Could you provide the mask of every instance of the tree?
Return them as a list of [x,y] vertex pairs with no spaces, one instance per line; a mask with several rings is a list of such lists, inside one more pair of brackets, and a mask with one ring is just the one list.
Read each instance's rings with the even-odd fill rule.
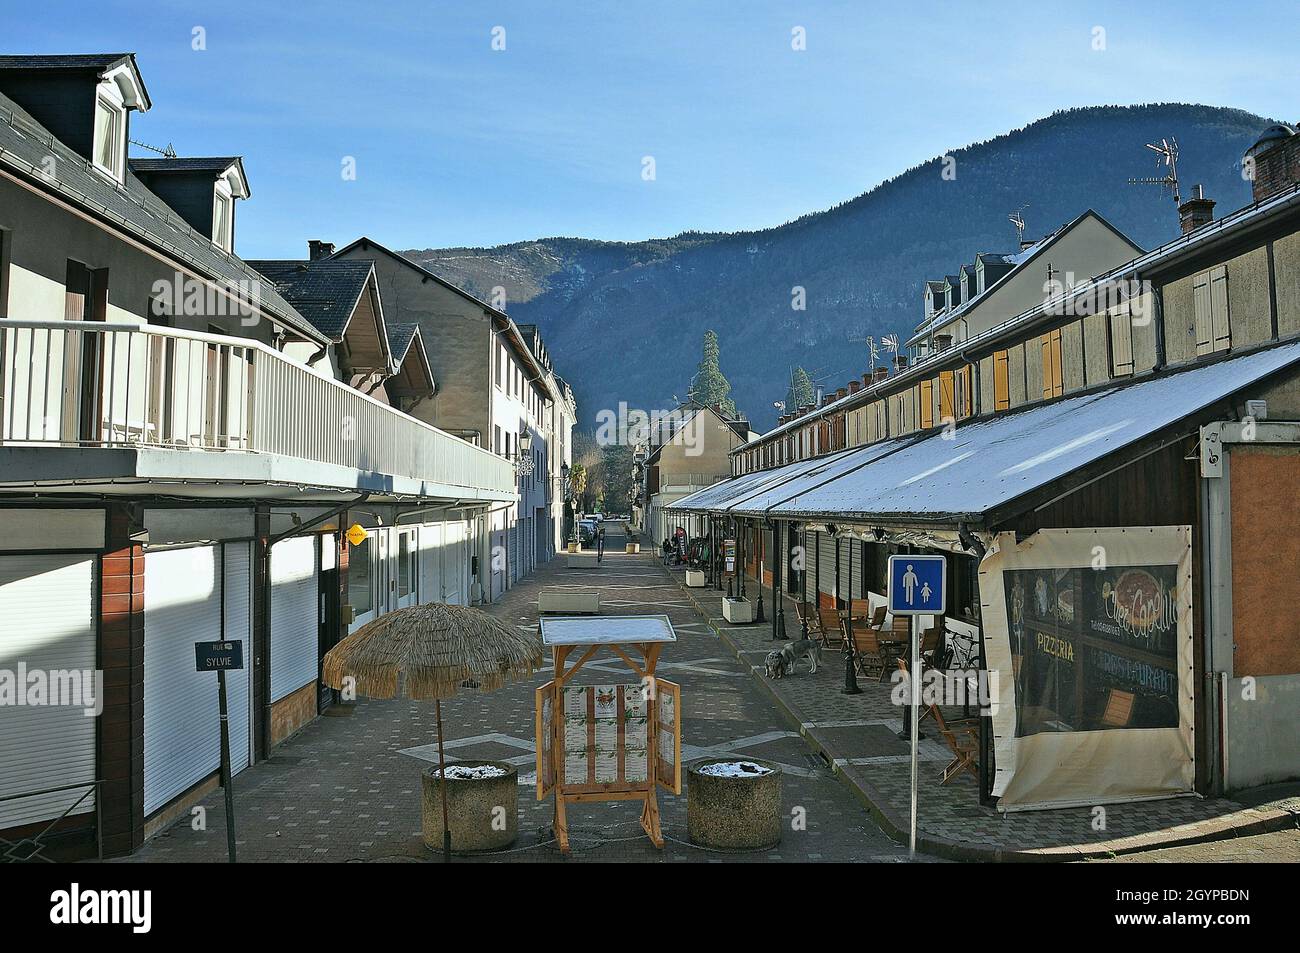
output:
[[791,376],[791,383],[786,396],[785,409],[787,413],[792,413],[802,406],[811,405],[815,399],[815,393],[812,383],[805,370],[802,366],[797,366]]
[[720,368],[720,349],[716,332],[711,329],[705,332],[703,343],[703,353],[689,395],[694,401],[709,407],[718,407],[724,417],[736,417],[736,408],[734,403],[728,396],[732,388]]

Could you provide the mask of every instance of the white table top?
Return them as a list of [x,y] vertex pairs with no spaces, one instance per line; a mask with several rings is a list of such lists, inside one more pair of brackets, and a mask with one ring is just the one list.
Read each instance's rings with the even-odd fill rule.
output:
[[676,635],[666,614],[640,616],[543,616],[540,621],[543,645],[593,645],[676,642]]

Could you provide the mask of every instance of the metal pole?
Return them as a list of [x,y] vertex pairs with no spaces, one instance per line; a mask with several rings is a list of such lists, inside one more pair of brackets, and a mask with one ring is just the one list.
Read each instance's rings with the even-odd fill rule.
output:
[[773,550],[774,572],[773,597],[776,623],[776,637],[779,641],[788,639],[785,624],[784,605],[785,601],[783,588],[786,584],[786,576],[788,564],[788,551],[785,532],[778,521],[773,523]]
[[235,821],[230,750],[226,681],[224,669],[218,669],[219,714],[221,753],[221,781],[224,791],[229,863],[236,863],[236,844]]
[[[853,634],[852,603],[852,589],[851,585],[853,548],[850,539],[848,572],[849,576],[848,595],[843,632],[845,662],[844,685],[841,692],[848,695],[860,694],[861,690],[857,683],[856,676],[856,644]],[[837,556],[838,561],[839,541],[836,538]],[[838,585],[838,567],[837,569],[837,587]]]
[[449,829],[447,793],[446,789],[445,760],[443,741],[443,731],[440,698],[435,703],[438,737],[440,796],[442,804],[443,838],[443,857],[444,863],[449,862],[451,858],[451,834]]
[[911,654],[910,673],[911,689],[909,703],[911,714],[910,811],[909,856],[914,860],[916,853],[918,800],[919,707],[920,683],[920,660],[919,617],[914,615],[910,617],[911,641]]

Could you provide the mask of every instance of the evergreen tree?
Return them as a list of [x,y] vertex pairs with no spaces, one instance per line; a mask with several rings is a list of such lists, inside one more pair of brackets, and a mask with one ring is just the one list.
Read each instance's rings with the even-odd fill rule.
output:
[[703,343],[703,354],[689,395],[697,402],[709,407],[718,406],[723,416],[731,418],[736,417],[736,408],[734,403],[729,397],[731,386],[720,369],[720,349],[716,332],[710,329],[705,332]]
[[813,385],[805,370],[802,366],[797,366],[791,376],[791,383],[786,396],[785,409],[787,413],[792,413],[802,406],[814,403],[815,395]]

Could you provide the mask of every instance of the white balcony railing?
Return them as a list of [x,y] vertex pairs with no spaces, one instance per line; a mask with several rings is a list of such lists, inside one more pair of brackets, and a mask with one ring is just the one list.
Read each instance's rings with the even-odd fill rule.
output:
[[43,322],[0,320],[0,446],[157,447],[191,450],[274,453],[374,473],[509,494],[515,491],[515,477],[509,461],[443,432],[339,382],[316,373],[263,344],[246,339],[148,326],[78,321]]

